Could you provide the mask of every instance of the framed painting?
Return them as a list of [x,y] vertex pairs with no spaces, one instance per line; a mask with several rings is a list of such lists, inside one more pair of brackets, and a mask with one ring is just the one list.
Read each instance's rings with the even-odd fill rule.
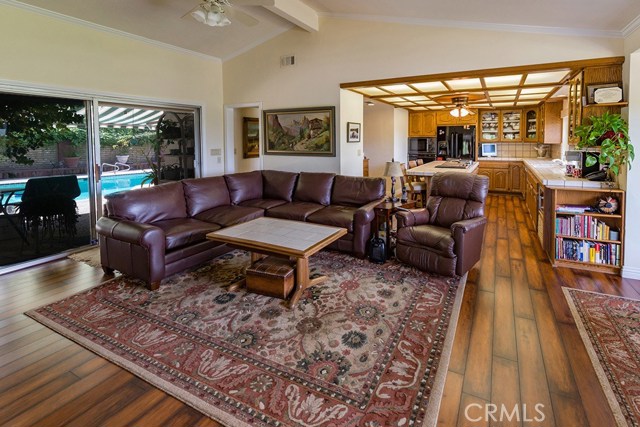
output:
[[335,127],[335,106],[323,107],[303,108],[291,109],[269,110],[263,111],[264,133],[264,154],[273,155],[332,156],[336,156]]
[[243,117],[243,158],[255,158],[259,157],[259,122],[258,118]]
[[347,125],[347,142],[349,143],[360,142],[361,125],[360,123],[348,122]]

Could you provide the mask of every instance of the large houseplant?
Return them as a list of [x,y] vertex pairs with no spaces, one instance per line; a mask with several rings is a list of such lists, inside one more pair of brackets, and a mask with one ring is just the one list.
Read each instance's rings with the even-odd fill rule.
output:
[[586,166],[593,166],[598,159],[600,164],[608,168],[609,177],[613,178],[619,174],[622,167],[626,165],[631,169],[631,162],[634,158],[634,146],[629,142],[628,124],[620,114],[606,112],[601,116],[590,116],[590,124],[581,125],[576,127],[575,134],[581,139],[576,146],[579,149],[585,149],[589,154],[586,160]]

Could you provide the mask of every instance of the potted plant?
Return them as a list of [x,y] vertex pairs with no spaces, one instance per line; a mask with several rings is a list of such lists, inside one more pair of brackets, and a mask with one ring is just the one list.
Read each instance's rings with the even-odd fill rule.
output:
[[598,159],[600,164],[608,169],[608,179],[612,180],[619,174],[621,169],[626,165],[631,169],[631,162],[634,158],[634,146],[629,142],[628,124],[620,114],[606,112],[601,116],[590,116],[590,124],[581,125],[576,127],[575,133],[580,139],[576,146],[579,149],[584,149],[591,154],[587,155],[586,166],[593,166]]
[[120,138],[116,140],[115,144],[112,145],[112,149],[116,152],[116,159],[118,163],[126,164],[128,160],[129,156],[129,151],[132,137],[128,135]]

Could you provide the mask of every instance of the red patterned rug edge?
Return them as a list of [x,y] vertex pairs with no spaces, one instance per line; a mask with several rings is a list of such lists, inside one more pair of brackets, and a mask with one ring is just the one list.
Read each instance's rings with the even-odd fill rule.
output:
[[[176,386],[140,368],[112,352],[65,328],[59,328],[58,324],[37,313],[37,310],[51,304],[44,304],[43,306],[28,310],[24,314],[48,328],[112,363],[124,369],[175,398],[192,407],[207,416],[225,425],[237,427],[252,427],[251,425],[243,422],[235,417],[224,412],[215,407],[193,397]],[[436,427],[452,350],[468,273],[457,280],[459,280],[439,364],[437,368],[436,376],[432,390],[432,400],[429,405],[422,427]],[[103,285],[119,278],[115,277],[99,283],[89,288],[64,296],[68,298],[87,291],[95,287]]]
[[435,398],[430,404],[422,427],[435,427],[437,423],[439,411],[446,381],[450,359],[454,341],[465,288],[468,274],[467,273],[459,279],[458,287],[456,291],[456,295],[444,344],[441,359],[437,369],[436,376],[434,384],[432,397]]
[[[584,344],[592,364],[607,400],[612,411],[618,427],[629,427],[626,421],[617,398],[612,389],[606,374],[598,357],[595,349],[573,299],[570,292],[582,292],[602,295],[601,293],[577,289],[562,287],[562,289],[582,340]],[[607,295],[613,298],[618,298],[629,299],[629,298]]]

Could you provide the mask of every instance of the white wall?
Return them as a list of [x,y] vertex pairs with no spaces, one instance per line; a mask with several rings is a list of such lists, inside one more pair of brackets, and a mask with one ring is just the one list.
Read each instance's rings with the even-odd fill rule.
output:
[[259,110],[256,106],[251,108],[239,108],[234,110],[234,153],[235,172],[247,172],[260,169],[260,157],[244,159],[243,157],[243,125],[245,117],[254,118],[259,118]]
[[625,178],[626,196],[625,250],[622,276],[629,278],[640,279],[640,239],[636,238],[640,235],[640,224],[633,213],[640,212],[640,158],[640,29],[635,32],[625,39],[625,53],[627,57],[624,72],[625,83],[624,88],[627,94],[625,98],[630,102],[627,110],[630,135],[630,140],[634,146],[637,158],[632,164],[632,169],[628,171]]
[[[362,126],[363,120],[363,96],[348,90],[340,90],[340,105],[336,120],[339,124],[338,139],[337,144],[339,147],[337,154],[340,160],[340,174],[351,176],[362,176],[363,172],[363,139],[367,136]],[[355,142],[351,143],[347,142],[347,122],[361,123],[361,129],[360,142]]]
[[395,108],[387,104],[377,102],[372,106],[367,106],[364,110],[364,121],[365,139],[363,148],[365,153],[369,159],[369,176],[383,176],[386,162],[391,161],[394,156],[394,112]]
[[397,108],[394,111],[394,159],[405,164],[408,160],[408,135],[409,131],[408,116],[408,110]]
[[209,148],[222,148],[222,66],[220,61],[151,44],[6,5],[0,5],[0,51],[2,55],[0,62],[0,83],[53,88],[87,94],[110,95],[198,106],[202,106],[203,150],[203,175],[221,174],[223,169],[221,158],[209,156]]

